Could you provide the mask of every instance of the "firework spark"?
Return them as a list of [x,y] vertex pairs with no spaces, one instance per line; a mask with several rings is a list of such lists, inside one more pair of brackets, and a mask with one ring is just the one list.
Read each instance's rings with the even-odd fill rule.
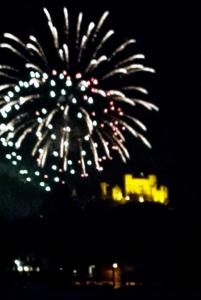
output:
[[[146,131],[146,126],[139,120],[131,115],[133,106],[140,105],[149,110],[158,110],[157,106],[144,99],[136,98],[135,93],[145,95],[149,92],[143,87],[132,84],[136,72],[155,72],[141,62],[145,58],[143,54],[126,55],[128,49],[132,47],[136,40],[130,39],[117,46],[111,51],[105,46],[111,42],[115,32],[111,29],[102,34],[109,12],[105,12],[97,23],[90,22],[83,34],[83,13],[79,13],[77,22],[75,25],[77,30],[75,36],[70,32],[68,9],[64,7],[64,42],[61,38],[48,10],[44,7],[51,38],[51,46],[48,53],[33,34],[29,36],[29,40],[25,42],[12,34],[8,33],[3,34],[5,41],[0,44],[1,51],[8,51],[19,60],[17,67],[4,64],[0,65],[0,76],[3,81],[0,87],[0,113],[2,118],[0,128],[0,138],[2,145],[9,148],[6,158],[19,167],[19,173],[27,178],[28,182],[32,180],[30,173],[34,171],[34,176],[40,178],[39,183],[47,191],[51,191],[51,181],[65,183],[63,179],[65,175],[78,173],[83,177],[87,177],[90,169],[94,167],[99,171],[103,170],[102,162],[107,158],[111,160],[114,153],[118,153],[124,163],[130,158],[126,145],[126,131],[150,148],[150,144],[143,134],[137,130]],[[24,159],[28,152],[31,158],[32,164],[29,170],[22,168]],[[51,60],[53,54],[55,58],[53,64]]]

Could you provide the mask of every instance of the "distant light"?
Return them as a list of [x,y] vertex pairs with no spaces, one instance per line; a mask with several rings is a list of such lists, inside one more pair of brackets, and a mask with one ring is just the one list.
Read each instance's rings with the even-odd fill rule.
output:
[[91,166],[92,165],[92,161],[90,160],[88,160],[87,163],[87,165]]
[[72,165],[72,160],[68,160],[68,165]]
[[21,265],[21,261],[17,259],[15,260],[14,261],[14,262],[16,266],[20,266]]
[[24,266],[24,270],[25,272],[29,272],[29,266]]
[[74,277],[77,273],[77,270],[75,268],[73,271],[73,272]]
[[52,165],[52,170],[57,170],[57,166],[56,165]]
[[6,158],[10,160],[12,157],[10,154],[6,154]]
[[45,183],[44,182],[40,182],[40,186],[43,187],[45,186]]
[[51,137],[52,140],[56,140],[56,135],[54,134],[52,134]]
[[40,172],[39,171],[35,171],[35,175],[38,176],[40,175]]
[[82,156],[85,156],[86,155],[86,151],[84,150],[82,150],[81,153]]
[[62,95],[66,95],[66,93],[65,89],[62,89],[61,92]]
[[43,77],[44,79],[48,79],[48,74],[47,73],[43,73]]
[[35,72],[33,71],[30,72],[30,77],[33,78],[35,77]]
[[47,192],[51,191],[51,189],[48,185],[45,189]]
[[50,83],[51,86],[56,86],[56,84],[55,80],[51,80]]
[[77,102],[76,98],[73,98],[72,101],[73,104],[76,104]]
[[6,102],[10,102],[10,97],[9,96],[5,96],[4,98]]
[[40,73],[38,72],[35,73],[36,78],[40,79],[38,78],[40,78]]
[[24,82],[24,87],[26,88],[30,87],[29,86],[28,82]]
[[58,157],[58,152],[57,151],[53,151],[53,155],[54,157]]
[[139,198],[139,202],[142,203],[144,203],[144,199],[143,196],[140,196]]
[[23,267],[22,266],[18,266],[17,268],[18,272],[23,272]]
[[11,90],[10,92],[9,90],[8,95],[10,98],[14,97],[14,94]]
[[26,180],[27,182],[31,182],[31,178],[29,177],[27,177]]
[[113,263],[112,267],[115,269],[119,268],[118,267],[118,263]]
[[92,97],[89,97],[88,99],[88,103],[91,104],[93,104],[94,101]]
[[16,110],[19,110],[20,108],[21,107],[17,104],[14,106]]
[[126,196],[125,199],[127,201],[131,200],[130,199],[130,196]]
[[40,272],[40,267],[36,267],[36,272]]
[[50,95],[53,99],[56,95],[57,94],[53,91],[50,91]]
[[41,124],[43,120],[41,117],[38,117],[37,119],[38,123],[40,123]]
[[60,180],[60,178],[59,177],[55,177],[54,180],[55,182],[59,182]]
[[42,110],[43,115],[44,114],[48,113],[47,112],[47,111],[44,107]]
[[15,90],[16,92],[20,92],[20,87],[19,86],[15,86]]
[[80,90],[84,92],[85,90],[86,92],[86,88],[83,84],[80,88]]
[[73,169],[69,172],[73,175],[75,174],[75,170]]
[[66,82],[66,86],[71,87],[72,85],[72,84],[71,80],[67,80]]
[[82,117],[82,113],[80,111],[77,115],[77,116],[80,120]]

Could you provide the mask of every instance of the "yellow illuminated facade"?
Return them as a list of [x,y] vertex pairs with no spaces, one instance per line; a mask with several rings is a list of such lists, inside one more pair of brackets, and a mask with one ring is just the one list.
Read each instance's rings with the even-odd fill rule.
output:
[[120,203],[124,203],[128,201],[136,201],[141,203],[146,202],[153,202],[160,203],[165,205],[169,203],[168,196],[168,187],[161,185],[163,186],[158,187],[156,175],[150,175],[146,178],[138,178],[134,177],[130,174],[124,174],[124,188],[122,189],[117,185],[111,188],[109,186],[107,183],[103,182],[101,184],[102,197],[105,199],[110,198],[114,201],[116,201]]

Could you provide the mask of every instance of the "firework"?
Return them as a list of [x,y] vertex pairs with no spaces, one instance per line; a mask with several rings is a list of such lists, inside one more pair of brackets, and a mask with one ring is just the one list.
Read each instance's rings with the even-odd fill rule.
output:
[[[63,41],[57,30],[47,9],[43,8],[50,32],[50,44],[47,52],[34,35],[29,36],[29,40],[25,42],[12,34],[8,33],[3,34],[5,41],[0,44],[0,48],[10,53],[11,61],[15,57],[15,66],[0,64],[0,76],[2,80],[0,87],[0,112],[2,121],[0,127],[0,139],[2,144],[9,149],[6,158],[19,168],[19,173],[24,176],[28,182],[33,181],[33,175],[40,178],[39,183],[47,191],[51,191],[51,181],[66,183],[63,179],[67,174],[73,175],[77,173],[86,178],[92,167],[102,172],[104,160],[111,159],[117,152],[125,163],[129,158],[129,153],[126,146],[126,131],[150,148],[150,144],[143,134],[146,130],[146,126],[132,114],[134,106],[139,105],[149,110],[159,110],[155,105],[135,95],[148,95],[147,90],[140,86],[132,85],[137,72],[155,72],[152,68],[145,66],[142,62],[145,58],[143,54],[130,54],[135,40],[130,39],[111,50],[108,46],[114,35],[114,30],[104,31],[105,23],[109,14],[107,10],[96,24],[92,22],[83,31],[83,13],[78,14],[75,37],[69,30],[69,16],[67,8],[64,8],[64,32],[62,32]],[[22,167],[27,156],[30,162],[29,170]]]

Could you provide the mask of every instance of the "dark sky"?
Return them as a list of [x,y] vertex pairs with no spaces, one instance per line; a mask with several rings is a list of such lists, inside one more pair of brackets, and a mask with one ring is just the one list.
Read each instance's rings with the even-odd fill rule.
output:
[[105,9],[109,9],[111,14],[108,24],[116,30],[120,37],[119,42],[121,42],[123,37],[133,37],[137,39],[137,49],[146,54],[148,64],[156,69],[157,73],[145,80],[150,90],[150,99],[160,107],[160,113],[150,113],[145,122],[149,125],[148,137],[153,146],[153,151],[148,151],[136,143],[129,145],[133,151],[133,157],[128,167],[123,168],[117,164],[110,165],[106,169],[108,176],[116,171],[117,176],[123,170],[128,170],[134,173],[141,171],[146,173],[155,172],[159,175],[160,181],[167,184],[170,189],[170,196],[174,205],[181,205],[189,203],[193,204],[199,204],[200,194],[200,143],[201,137],[200,132],[199,101],[201,101],[200,93],[201,77],[200,71],[201,51],[201,10],[196,1],[186,1],[180,2],[175,0],[163,1],[146,0],[134,1],[127,0],[121,1],[76,1],[7,1],[1,2],[0,17],[0,33],[7,32],[12,32],[21,36],[27,36],[32,33],[39,32],[42,36],[45,20],[41,9],[44,3],[58,19],[63,5],[67,5],[73,16],[81,10],[85,13],[86,21],[97,20]]

